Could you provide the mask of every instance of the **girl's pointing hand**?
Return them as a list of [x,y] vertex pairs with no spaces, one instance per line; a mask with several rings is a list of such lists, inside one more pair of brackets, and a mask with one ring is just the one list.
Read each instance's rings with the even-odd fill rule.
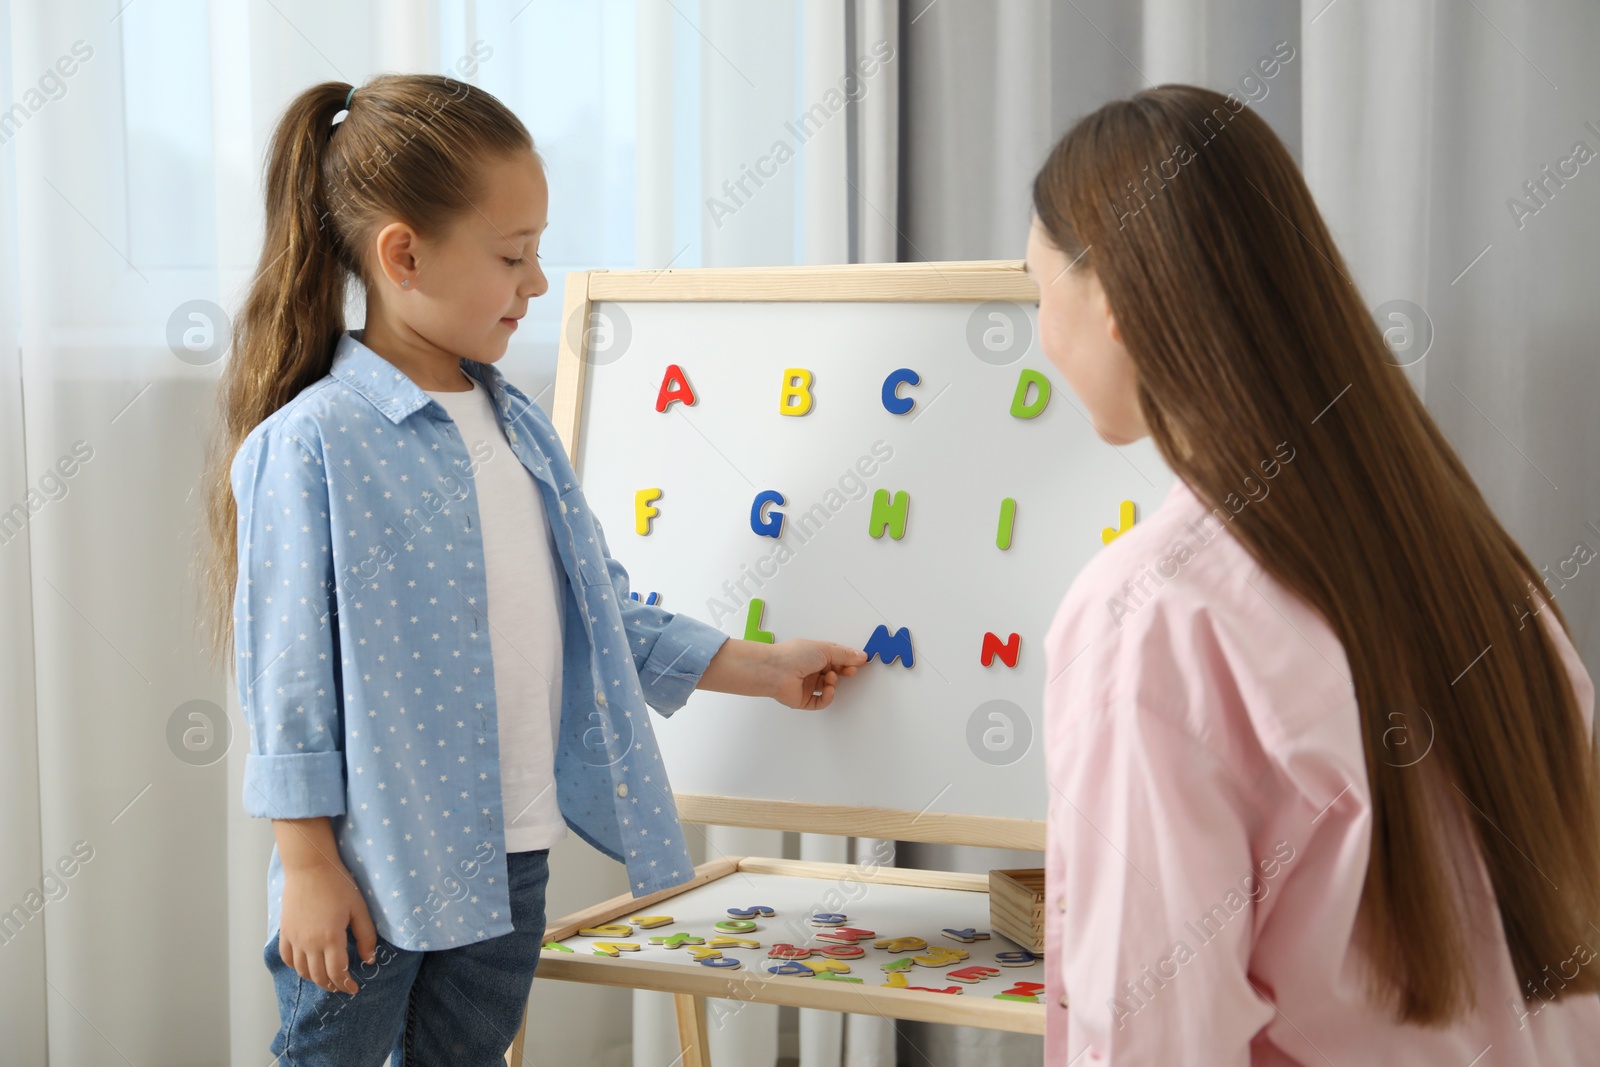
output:
[[853,675],[867,660],[866,652],[831,642],[806,639],[791,639],[771,644],[729,638],[712,658],[698,684],[701,689],[754,696],[768,696],[789,707],[806,710],[819,710],[830,705],[840,677]]
[[790,639],[770,646],[769,664],[772,674],[773,698],[790,707],[809,710],[825,708],[831,703],[839,677],[853,675],[868,659],[865,652],[830,642],[805,639]]

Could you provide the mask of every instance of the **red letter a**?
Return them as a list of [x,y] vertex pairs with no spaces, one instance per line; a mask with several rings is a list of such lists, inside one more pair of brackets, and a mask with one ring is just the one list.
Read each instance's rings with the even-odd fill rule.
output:
[[655,406],[657,412],[664,412],[671,402],[678,401],[691,406],[695,403],[696,397],[681,368],[676,363],[667,366]]

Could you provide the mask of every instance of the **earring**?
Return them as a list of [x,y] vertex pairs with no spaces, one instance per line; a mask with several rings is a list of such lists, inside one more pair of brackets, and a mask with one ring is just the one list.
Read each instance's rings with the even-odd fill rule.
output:
[[407,279],[402,279],[402,286],[409,286],[411,280]]

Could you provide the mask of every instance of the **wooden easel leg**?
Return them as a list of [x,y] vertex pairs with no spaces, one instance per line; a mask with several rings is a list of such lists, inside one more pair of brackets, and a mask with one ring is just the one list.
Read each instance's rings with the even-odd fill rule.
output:
[[706,1008],[705,998],[688,994],[674,994],[674,1004],[682,1052],[681,1067],[710,1067],[710,1057],[707,1037]]
[[522,1020],[512,1043],[506,1054],[507,1067],[522,1067],[524,1060],[524,1054],[528,1017],[527,1008],[525,1004]]

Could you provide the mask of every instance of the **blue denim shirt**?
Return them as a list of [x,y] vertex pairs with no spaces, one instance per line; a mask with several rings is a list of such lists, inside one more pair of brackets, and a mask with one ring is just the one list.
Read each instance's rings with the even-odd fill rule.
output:
[[[483,549],[473,474],[486,455],[472,456],[446,409],[349,331],[340,337],[330,371],[250,432],[232,460],[231,477],[238,508],[238,581],[234,607],[238,692],[249,730],[242,802],[251,816],[290,819],[329,815],[340,855],[364,895],[378,932],[398,947],[419,951],[457,947],[512,931],[505,858],[497,719]],[[562,694],[555,771],[558,803],[568,827],[605,854],[625,864],[636,897],[689,880],[694,873],[645,702],[665,716],[683,705],[726,635],[704,623],[629,599],[627,572],[614,560],[548,416],[491,365],[463,358],[461,368],[488,389],[509,447],[539,486],[564,574]],[[268,868],[268,944],[279,925],[284,873],[276,846]]]

